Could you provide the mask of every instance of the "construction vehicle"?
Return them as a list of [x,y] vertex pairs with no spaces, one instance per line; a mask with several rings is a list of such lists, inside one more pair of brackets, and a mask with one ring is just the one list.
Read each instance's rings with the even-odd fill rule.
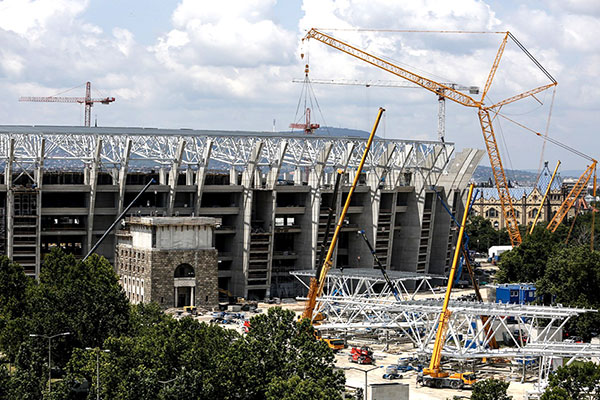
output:
[[429,366],[417,375],[417,383],[425,386],[437,388],[452,388],[457,389],[472,385],[476,382],[476,378],[475,374],[470,372],[464,373],[450,373],[442,369],[441,364],[443,347],[445,343],[449,320],[451,315],[448,306],[460,256],[463,251],[463,240],[467,218],[472,197],[474,185],[471,184],[468,191],[466,205],[460,225],[459,223],[460,228],[448,281],[447,287],[439,319],[435,342]]
[[[513,246],[518,246],[522,241],[514,208],[502,162],[492,123],[492,117],[489,113],[499,114],[499,108],[519,100],[539,93],[556,86],[557,82],[510,32],[504,32],[504,36],[481,94],[481,100],[476,100],[468,95],[447,85],[437,82],[414,73],[374,55],[368,53],[318,30],[312,27],[302,40],[314,39],[329,46],[409,81],[430,91],[440,97],[444,97],[457,103],[477,110],[480,123],[501,205],[510,239]],[[507,42],[509,38],[520,48],[547,77],[551,82],[501,101],[490,106],[485,106],[484,103],[503,54]]]
[[375,360],[373,355],[373,351],[368,347],[365,346],[361,347],[352,347],[348,361],[364,365],[368,365],[373,364]]
[[317,298],[322,294],[327,274],[332,265],[331,259],[346,215],[351,201],[352,196],[355,190],[372,143],[384,110],[383,108],[379,108],[378,114],[371,132],[366,144],[361,160],[357,168],[353,182],[346,199],[346,201],[338,220],[335,231],[323,264],[317,266],[315,278],[311,278],[306,302],[302,317],[308,319],[312,322],[314,318],[313,313],[317,302]]
[[329,348],[333,350],[333,352],[337,352],[344,349],[346,346],[345,342],[343,339],[335,337],[336,338],[328,337],[323,337],[317,336],[319,340],[320,340],[327,344]]

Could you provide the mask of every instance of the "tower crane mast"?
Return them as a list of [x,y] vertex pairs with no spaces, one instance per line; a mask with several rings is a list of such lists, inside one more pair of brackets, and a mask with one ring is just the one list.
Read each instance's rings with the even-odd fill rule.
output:
[[94,103],[109,104],[115,101],[115,97],[95,98],[91,98],[91,82],[87,81],[86,84],[86,90],[85,97],[59,97],[55,96],[41,97],[21,96],[18,101],[25,102],[46,102],[69,103],[75,103],[84,104],[85,108],[84,127],[91,127],[91,109]]

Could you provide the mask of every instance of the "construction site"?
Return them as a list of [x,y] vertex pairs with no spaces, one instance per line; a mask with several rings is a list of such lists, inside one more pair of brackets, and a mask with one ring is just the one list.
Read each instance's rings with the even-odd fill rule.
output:
[[[483,88],[434,81],[312,28],[302,40],[317,42],[389,73],[437,97],[439,109],[438,141],[383,139],[375,135],[385,110],[379,107],[369,137],[321,135],[308,107],[303,110],[304,123],[293,124],[291,133],[112,127],[93,127],[86,112],[86,127],[0,125],[0,251],[24,267],[28,275],[38,278],[44,255],[57,246],[80,258],[94,252],[107,258],[114,266],[131,303],[157,302],[163,308],[204,308],[198,320],[217,323],[212,311],[229,298],[261,302],[261,308],[279,304],[312,321],[319,335],[336,353],[336,367],[346,370],[346,387],[363,390],[365,399],[416,399],[468,397],[473,383],[491,377],[510,382],[508,393],[517,398],[539,398],[554,370],[577,360],[599,360],[600,343],[563,342],[563,329],[571,319],[596,310],[501,298],[505,290],[518,297],[531,290],[526,282],[507,287],[492,282],[497,267],[469,251],[465,227],[472,212],[484,213],[482,198],[493,199],[501,214],[493,216],[497,228],[507,228],[511,249],[520,245],[526,232],[543,219],[552,233],[574,212],[573,207],[591,184],[595,199],[596,159],[539,132],[531,131],[541,139],[586,159],[588,167],[564,197],[559,199],[560,188],[552,185],[558,166],[549,180],[535,186],[537,205],[517,206],[506,176],[494,127],[504,106],[553,90],[558,82],[510,32],[503,32]],[[520,50],[549,82],[491,104],[485,103],[508,42]],[[483,135],[483,144],[459,150],[445,136],[444,106],[447,100],[471,109]],[[472,174],[487,153],[494,186],[480,190],[471,181]],[[111,103],[115,98],[91,99],[89,82],[83,103]],[[312,84],[306,64],[304,85]],[[481,285],[481,270],[491,279]],[[241,311],[232,303],[230,312]],[[29,97],[23,101],[45,101]]]

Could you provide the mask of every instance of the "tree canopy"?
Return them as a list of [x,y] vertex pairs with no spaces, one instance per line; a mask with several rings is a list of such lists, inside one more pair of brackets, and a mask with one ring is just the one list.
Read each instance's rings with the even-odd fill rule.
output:
[[495,278],[501,283],[516,282],[534,282],[543,277],[545,272],[548,259],[560,246],[562,237],[549,231],[542,226],[536,227],[531,235],[524,235],[521,245],[508,252],[502,254],[499,264],[499,270]]
[[[247,400],[308,398],[321,399],[341,399],[345,383],[343,372],[335,369],[333,353],[325,343],[316,339],[312,325],[308,321],[296,322],[294,313],[280,308],[273,308],[251,319],[251,330],[245,335],[214,325],[199,322],[189,317],[178,319],[165,315],[157,304],[129,305],[111,265],[103,258],[94,256],[83,262],[59,250],[55,250],[45,257],[39,282],[26,278],[21,267],[0,257],[0,350],[9,357],[15,368],[9,377],[5,368],[0,367],[0,399],[39,399],[44,392],[44,398],[76,400],[95,398],[98,389],[102,398],[167,400],[184,398],[243,399]],[[52,340],[52,393],[46,393],[48,386],[48,341],[42,337],[30,337],[30,334],[52,335],[70,331],[69,336],[58,336]],[[97,364],[100,372],[100,387],[96,378]]]
[[545,391],[540,398],[540,400],[590,400],[599,398],[600,386],[600,366],[592,362],[576,362],[568,366],[559,368],[549,376],[548,385]]
[[472,389],[471,400],[509,400],[513,397],[507,395],[507,390],[509,386],[509,382],[505,382],[504,380],[496,379],[487,379],[478,381],[473,385]]
[[500,245],[511,244],[506,229],[497,230],[493,227],[491,221],[481,216],[472,215],[469,218],[465,228],[467,236],[469,237],[469,249],[487,254],[489,247],[496,245]]
[[[138,305],[132,315],[134,335],[124,335],[107,339],[103,346],[111,352],[101,355],[101,398],[135,399],[148,398],[164,399],[197,398],[224,399],[272,399],[289,398],[340,399],[344,386],[343,372],[334,369],[333,354],[323,342],[316,340],[312,326],[308,322],[296,323],[293,312],[271,307],[266,314],[252,318],[250,332],[243,337],[234,331],[185,318],[178,320],[165,316],[153,305]],[[97,390],[95,379],[95,353],[76,350],[68,366],[68,375],[62,388],[66,397],[70,392],[69,382],[88,380],[92,383],[92,394]]]

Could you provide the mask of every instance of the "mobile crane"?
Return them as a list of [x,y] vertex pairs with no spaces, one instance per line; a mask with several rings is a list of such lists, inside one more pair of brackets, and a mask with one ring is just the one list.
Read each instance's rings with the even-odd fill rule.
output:
[[[512,246],[518,246],[522,240],[515,211],[512,202],[493,127],[490,112],[498,112],[499,108],[524,98],[537,94],[557,85],[556,81],[510,32],[503,32],[504,36],[482,92],[481,100],[476,100],[470,96],[449,86],[421,76],[333,37],[313,28],[308,31],[303,40],[314,39],[354,57],[409,81],[434,93],[462,105],[477,109],[480,123],[493,174]],[[489,90],[503,54],[507,42],[509,38],[519,47],[546,76],[552,82],[503,100],[490,106],[486,106],[483,102]]]
[[459,258],[463,248],[462,244],[465,231],[466,222],[473,192],[474,185],[471,184],[468,192],[465,210],[463,215],[455,250],[442,309],[440,314],[436,337],[429,367],[424,369],[417,377],[417,383],[425,386],[439,388],[448,387],[457,389],[472,385],[476,382],[476,378],[475,374],[471,372],[461,373],[450,373],[442,369],[441,364],[442,352],[446,337],[448,326],[448,322],[452,312],[448,310],[449,301]]
[[331,259],[343,224],[344,219],[350,205],[351,199],[357,184],[376,132],[376,131],[384,111],[383,107],[379,109],[374,125],[368,139],[360,162],[357,168],[355,176],[344,206],[340,215],[326,256],[322,266],[318,266],[315,278],[311,278],[306,302],[302,317],[312,321],[317,298],[322,294],[327,274],[332,265]]

